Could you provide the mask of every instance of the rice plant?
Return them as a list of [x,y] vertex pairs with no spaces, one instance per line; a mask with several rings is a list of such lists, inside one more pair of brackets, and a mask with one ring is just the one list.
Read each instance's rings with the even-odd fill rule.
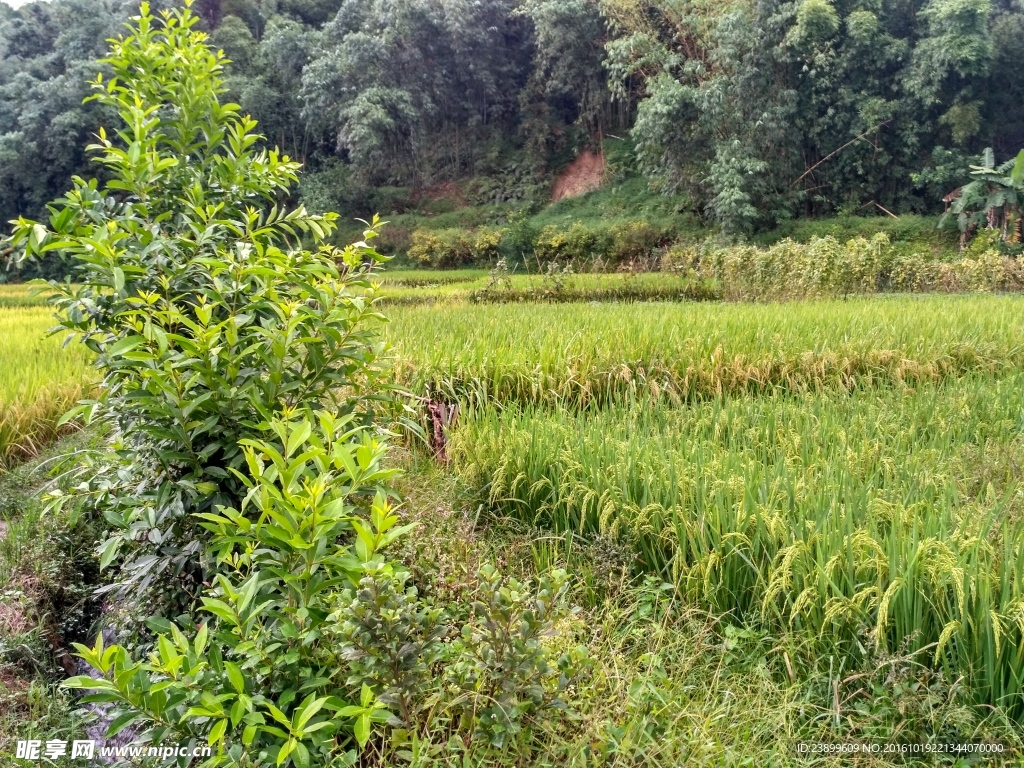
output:
[[0,308],[0,471],[13,461],[34,454],[41,446],[55,438],[59,431],[57,424],[61,416],[88,392],[91,353],[82,345],[75,341],[62,348],[61,338],[47,337],[46,332],[53,324],[51,312],[47,307],[24,306]]
[[623,302],[713,300],[721,298],[720,292],[713,282],[687,274],[658,272],[628,273],[573,273],[554,269],[548,274],[511,274],[498,286],[481,270],[453,270],[448,271],[405,271],[385,272],[381,279],[383,303],[390,306],[423,304],[549,302],[558,303],[574,303],[594,301],[619,301]]
[[440,270],[406,269],[389,269],[382,273],[379,278],[380,285],[387,287],[425,287],[438,286],[479,281],[487,276],[487,271],[482,269]]
[[764,393],[835,388],[844,390],[875,383],[900,382],[912,385],[971,370],[996,372],[1013,369],[1024,361],[1024,300],[1017,296],[919,296],[762,305],[740,304],[683,304],[469,305],[393,307],[387,336],[395,349],[397,379],[415,391],[474,405],[488,402],[543,403],[582,407],[640,398],[677,404],[722,393]]
[[692,601],[779,629],[807,632],[825,652],[863,657],[873,648],[918,650],[956,679],[963,674],[980,701],[998,705],[1019,718],[1024,712],[1024,487],[1018,468],[1024,460],[1024,373],[995,378],[979,375],[916,387],[749,397],[719,397],[684,408],[634,406],[587,412],[490,407],[463,423],[453,435],[453,464],[465,482],[495,509],[561,531],[605,535],[631,544],[641,566],[669,577]]
[[46,302],[45,288],[41,291],[37,286],[23,283],[17,284],[0,284],[0,309],[15,307],[44,306]]

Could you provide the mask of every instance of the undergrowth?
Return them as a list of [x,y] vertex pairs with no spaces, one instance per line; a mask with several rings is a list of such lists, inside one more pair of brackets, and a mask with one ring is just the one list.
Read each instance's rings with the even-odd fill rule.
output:
[[92,594],[100,579],[94,549],[100,532],[92,520],[73,514],[46,514],[39,497],[48,488],[67,486],[64,471],[74,455],[93,449],[98,437],[95,431],[78,433],[49,447],[40,457],[20,465],[0,477],[0,584],[4,585],[0,594],[0,765],[13,764],[16,740],[85,738],[85,722],[69,692],[59,687],[59,682],[76,668],[68,651],[71,643],[89,638],[100,606]]

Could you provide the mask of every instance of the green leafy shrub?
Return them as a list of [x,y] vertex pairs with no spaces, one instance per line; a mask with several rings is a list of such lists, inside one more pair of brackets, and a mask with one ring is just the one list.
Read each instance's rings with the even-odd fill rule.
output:
[[560,646],[558,626],[572,618],[567,574],[556,570],[541,576],[536,585],[506,576],[487,563],[474,574],[472,589],[442,609],[426,606],[408,585],[408,572],[366,575],[357,589],[344,592],[336,633],[343,658],[350,662],[349,687],[369,686],[380,693],[379,700],[398,709],[404,733],[417,729],[445,740],[452,734],[466,735],[478,750],[517,748],[527,754],[531,750],[532,727],[570,708],[563,696],[586,675],[590,663],[585,646]]
[[584,265],[599,271],[626,265],[642,266],[644,262],[649,262],[648,267],[653,267],[659,250],[669,243],[674,236],[671,230],[653,225],[645,220],[630,220],[609,225],[575,221],[567,227],[553,224],[546,226],[536,234],[533,251],[537,260],[542,264],[554,262],[571,263],[580,267]]
[[[466,625],[463,642],[439,643],[449,615],[419,599],[406,570],[386,556],[386,549],[415,526],[400,525],[391,503],[394,471],[384,467],[394,403],[383,380],[373,269],[383,259],[367,245],[306,250],[302,240],[319,244],[333,232],[335,217],[279,208],[274,200],[294,179],[297,165],[254,148],[254,122],[219,102],[221,58],[207,48],[188,3],[155,19],[144,4],[131,35],[113,42],[110,83],[95,82],[101,100],[117,109],[124,123],[116,144],[101,133],[98,158],[111,172],[106,185],[76,179],[74,189],[51,209],[50,226],[20,220],[13,239],[31,255],[55,251],[70,259],[71,280],[53,286],[63,329],[84,337],[104,375],[101,395],[78,412],[110,423],[116,462],[81,467],[79,494],[113,529],[102,547],[101,566],[116,564],[122,595],[132,586],[135,608],[156,611],[146,621],[156,638],[132,636],[123,644],[75,645],[81,657],[100,674],[66,680],[67,687],[91,691],[85,700],[111,705],[114,717],[106,736],[137,726],[144,742],[178,741],[217,747],[204,766],[353,766],[372,739],[384,751],[383,723],[427,731],[431,705],[453,689],[475,704],[445,721],[444,732],[489,745],[530,748],[532,731],[521,725],[548,715],[554,696],[574,679],[576,653],[549,647],[554,620],[565,612],[565,588],[542,580],[536,592],[489,571],[479,592],[482,608],[453,605],[450,616]],[[495,249],[501,235],[490,233],[480,247]]]
[[542,263],[559,262],[570,262],[581,263],[604,257],[610,251],[611,239],[606,231],[588,226],[582,222],[577,221],[567,228],[551,225],[544,227],[538,234],[534,250],[536,258]]
[[636,264],[644,260],[652,258],[660,247],[667,245],[669,238],[668,234],[645,221],[629,221],[612,226],[609,231],[611,242],[608,254],[612,262],[617,265],[624,264]]
[[532,258],[539,230],[533,224],[525,211],[519,210],[508,215],[504,230],[504,234],[500,246],[501,257],[509,264],[516,264],[523,263]]
[[[441,739],[457,733],[483,748],[531,750],[534,727],[543,719],[556,724],[568,706],[564,698],[583,678],[590,663],[584,646],[560,646],[558,625],[569,618],[567,574],[558,570],[541,577],[536,586],[506,577],[488,564],[479,570],[469,604],[453,603],[448,614],[422,603],[408,583],[409,574],[380,554],[413,526],[400,526],[380,488],[394,472],[381,468],[387,446],[350,422],[324,414],[274,424],[289,448],[282,456],[273,444],[254,441],[245,449],[252,481],[249,499],[259,517],[232,508],[201,516],[212,535],[209,548],[231,566],[204,595],[202,611],[211,615],[191,636],[168,622],[147,662],[135,662],[122,646],[76,646],[80,655],[104,677],[72,677],[66,685],[93,691],[89,700],[113,705],[117,712],[109,736],[133,724],[145,725],[145,742],[175,740],[220,745],[209,765],[352,765],[377,724],[403,725],[395,735],[399,746],[412,729]],[[462,620],[461,632],[453,641],[441,643],[449,620]],[[376,488],[369,511],[357,499]],[[348,586],[339,595],[332,587],[340,582]]]
[[568,617],[566,602],[568,587],[566,572],[557,570],[541,577],[535,591],[528,585],[504,576],[492,566],[484,565],[478,573],[479,589],[472,606],[472,615],[451,650],[453,661],[446,671],[447,682],[456,693],[449,706],[463,728],[471,730],[473,736],[500,748],[520,738],[525,726],[548,711],[565,709],[567,705],[562,697],[587,669],[588,659],[585,647],[568,648],[561,652],[554,651],[546,642],[556,624]]
[[350,673],[348,684],[359,689],[363,684],[381,692],[380,700],[397,708],[404,726],[415,726],[416,705],[430,681],[431,665],[441,657],[443,648],[439,641],[447,631],[440,609],[424,605],[418,598],[417,590],[407,583],[412,574],[382,568],[364,575],[357,588],[344,591],[340,598],[342,605],[334,615],[338,625],[333,630],[342,658],[348,662]]
[[[239,509],[222,507],[216,512],[195,515],[210,534],[206,550],[225,567],[203,595],[201,613],[209,615],[190,639],[169,621],[146,662],[134,662],[122,646],[103,647],[101,635],[95,647],[75,646],[84,660],[104,675],[100,679],[84,676],[68,679],[66,686],[94,691],[89,700],[113,704],[119,710],[108,737],[136,722],[147,724],[147,739],[155,744],[172,738],[217,744],[223,747],[210,765],[285,763],[290,756],[295,766],[354,763],[353,739],[360,747],[368,741],[373,723],[386,722],[390,715],[366,685],[358,686],[359,704],[350,703],[344,664],[329,637],[335,584],[357,585],[366,574],[393,574],[393,567],[380,552],[413,526],[400,526],[383,490],[395,471],[382,468],[387,443],[374,438],[369,428],[356,426],[351,415],[340,418],[326,411],[289,421],[277,420],[271,425],[276,441],[244,440],[247,474],[237,473],[249,491]],[[373,493],[369,505],[359,500]]]
[[297,247],[303,236],[317,244],[333,232],[336,215],[281,209],[274,201],[295,179],[299,164],[256,146],[255,121],[239,115],[237,105],[220,105],[222,57],[207,48],[190,12],[164,14],[157,24],[144,4],[135,34],[114,41],[107,61],[115,76],[94,81],[95,98],[116,110],[123,124],[116,143],[101,130],[99,143],[91,147],[111,179],[103,185],[78,178],[65,198],[50,207],[49,226],[21,219],[13,239],[31,255],[56,251],[69,260],[67,282],[50,282],[62,330],[79,336],[94,353],[103,378],[99,398],[82,405],[77,415],[112,423],[117,464],[83,467],[83,485],[75,494],[102,511],[112,531],[102,547],[101,567],[122,561],[116,587],[164,613],[185,609],[217,567],[206,558],[193,514],[239,504],[247,491],[237,472],[244,469],[244,439],[276,439],[266,425],[305,404],[331,404],[338,414],[352,414],[358,423],[370,423],[385,403],[378,360],[382,347],[372,327],[377,320],[369,275],[381,257],[365,245],[310,251]]

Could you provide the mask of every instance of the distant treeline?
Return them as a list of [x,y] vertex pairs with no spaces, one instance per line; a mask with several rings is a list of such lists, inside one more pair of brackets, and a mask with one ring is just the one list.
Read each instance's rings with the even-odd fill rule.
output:
[[[690,211],[730,233],[750,233],[795,217],[871,211],[926,212],[941,210],[941,197],[965,182],[984,147],[993,147],[997,163],[1011,157],[1024,145],[1024,86],[1018,74],[1024,29],[1024,9],[1017,0],[837,0],[685,2],[666,0],[202,0],[199,9],[213,43],[228,55],[228,96],[257,118],[266,140],[307,163],[301,194],[310,208],[358,216],[387,210],[391,187],[418,189],[467,176],[488,177],[485,202],[518,205],[544,201],[551,176],[581,149],[611,134],[630,139],[632,171],[646,176],[658,189],[682,195]],[[0,220],[35,213],[66,188],[71,174],[93,173],[81,148],[106,118],[95,103],[82,104],[108,38],[138,9],[126,0],[50,0],[13,9],[0,2]]]

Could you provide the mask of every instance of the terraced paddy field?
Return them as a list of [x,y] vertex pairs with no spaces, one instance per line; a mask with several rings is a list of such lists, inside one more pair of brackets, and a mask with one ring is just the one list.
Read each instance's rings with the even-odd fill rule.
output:
[[668,304],[504,305],[391,308],[386,335],[395,348],[399,379],[414,390],[470,402],[537,403],[575,407],[612,405],[626,400],[654,398],[676,404],[716,394],[759,394],[827,388],[844,390],[883,383],[935,381],[972,370],[996,373],[1019,369],[1024,360],[1024,303],[1015,295],[889,297],[780,304]]
[[398,307],[388,313],[400,380],[420,395],[461,404],[462,411],[448,438],[451,469],[484,510],[561,534],[608,540],[633,552],[635,569],[658,574],[691,604],[773,634],[805,637],[819,655],[859,668],[876,653],[900,651],[967,687],[973,700],[1018,720],[1024,715],[1024,490],[1019,469],[1024,459],[1024,367],[1021,301],[1016,295],[869,298],[778,304],[625,304]]
[[[91,380],[90,355],[81,343],[73,342],[64,347],[61,338],[46,335],[54,323],[51,310],[45,306],[32,306],[25,292],[4,291],[0,293],[0,470],[12,462],[31,455],[59,434],[58,422],[61,416],[86,394]],[[12,296],[24,299],[24,304],[3,305],[4,299]]]
[[[420,398],[460,405],[459,417],[447,427],[447,463],[436,470],[456,484],[479,520],[514,521],[546,533],[545,558],[559,560],[572,540],[627,553],[627,572],[663,584],[681,605],[737,628],[723,648],[752,633],[776,662],[771,684],[781,691],[807,673],[807,659],[839,671],[812,719],[837,700],[835,728],[842,729],[840,694],[874,669],[872,701],[907,695],[940,679],[930,734],[968,738],[998,721],[1016,730],[1024,717],[1024,300],[1015,295],[894,296],[770,304],[670,302],[480,303],[444,292],[486,278],[474,273],[437,276],[394,273],[383,281],[385,292],[432,291],[439,301],[384,305],[397,380]],[[0,293],[0,374],[0,454],[10,463],[52,437],[57,420],[89,382],[89,361],[82,349],[44,336],[50,313],[13,289]],[[959,696],[975,713],[953,724],[942,719]],[[602,570],[600,554],[575,569]]]
[[382,304],[387,306],[471,303],[575,303],[599,301],[638,302],[665,301],[703,301],[721,299],[721,292],[713,282],[692,275],[663,272],[643,273],[574,273],[554,271],[550,274],[503,273],[490,275],[482,270],[428,271],[406,271],[384,272],[380,281],[383,288]]

